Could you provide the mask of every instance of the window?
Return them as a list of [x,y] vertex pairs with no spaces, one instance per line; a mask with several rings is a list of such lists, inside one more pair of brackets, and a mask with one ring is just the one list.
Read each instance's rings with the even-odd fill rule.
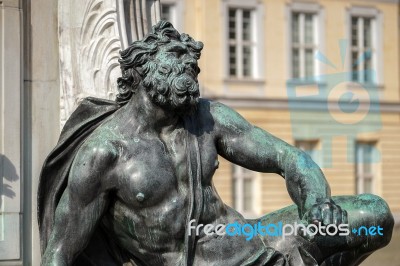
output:
[[375,144],[366,142],[357,142],[356,147],[356,169],[357,189],[357,193],[374,193],[374,177],[375,173],[373,164],[375,155]]
[[232,165],[233,179],[233,206],[237,211],[241,212],[244,216],[251,215],[256,213],[255,207],[255,195],[254,191],[255,181],[255,173],[252,171],[237,165]]
[[317,47],[318,43],[317,32],[317,15],[314,13],[306,12],[302,12],[292,11],[291,28],[291,36],[292,44],[291,51],[292,78],[299,78],[314,79],[315,75],[317,75],[316,71],[316,67],[314,57]]
[[313,161],[319,164],[319,156],[317,148],[318,146],[318,140],[296,140],[295,142],[295,146],[303,151],[309,155]]
[[161,6],[161,13],[160,15],[162,20],[165,20],[171,22],[177,30],[181,32],[182,30],[182,0],[163,0]]
[[351,16],[351,59],[352,75],[351,77],[352,81],[363,83],[372,83],[376,81],[374,81],[370,71],[363,71],[366,70],[370,70],[376,68],[373,63],[375,51],[374,42],[374,34],[373,30],[375,22],[374,17],[355,16]]
[[224,73],[225,82],[224,86],[227,91],[234,87],[235,88],[233,93],[237,92],[238,87],[246,87],[245,93],[254,93],[258,94],[264,90],[264,63],[266,60],[264,57],[264,24],[265,20],[264,13],[264,2],[257,0],[223,0],[222,5],[223,13],[221,17],[221,21],[224,31],[223,42],[223,50]]
[[228,13],[228,31],[229,77],[234,78],[248,78],[255,77],[255,38],[256,38],[254,29],[255,25],[255,13],[253,9],[243,8],[229,8]]
[[350,48],[349,53],[348,67],[351,71],[349,78],[353,81],[358,83],[382,86],[384,65],[383,64],[383,41],[383,15],[381,11],[372,7],[353,6],[348,10],[347,19],[347,28],[349,44]]
[[164,20],[169,21],[173,23],[173,8],[174,8],[173,4],[161,4],[161,19]]

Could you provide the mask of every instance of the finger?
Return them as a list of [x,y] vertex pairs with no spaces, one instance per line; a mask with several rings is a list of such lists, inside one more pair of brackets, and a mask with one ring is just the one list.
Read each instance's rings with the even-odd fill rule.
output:
[[319,206],[318,205],[314,205],[310,211],[310,216],[309,214],[310,220],[310,222],[316,224],[317,224],[322,221],[321,211]]
[[342,213],[342,224],[348,224],[348,214],[346,210],[343,210]]
[[322,217],[323,223],[324,225],[328,225],[332,223],[332,215],[333,209],[330,204],[325,204],[323,208],[322,209]]
[[339,225],[342,221],[342,212],[341,207],[336,205],[333,209],[332,214],[332,219],[333,224]]

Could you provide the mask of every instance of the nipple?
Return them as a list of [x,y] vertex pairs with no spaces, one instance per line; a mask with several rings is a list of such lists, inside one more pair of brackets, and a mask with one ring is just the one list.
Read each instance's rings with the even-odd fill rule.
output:
[[140,202],[142,202],[144,199],[144,194],[140,192],[136,195],[136,199]]

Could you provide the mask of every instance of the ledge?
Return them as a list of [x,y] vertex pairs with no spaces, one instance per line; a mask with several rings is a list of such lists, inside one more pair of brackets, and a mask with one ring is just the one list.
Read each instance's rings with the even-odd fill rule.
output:
[[260,85],[265,85],[265,83],[266,83],[264,79],[260,79],[246,78],[241,79],[235,78],[227,78],[223,80],[224,83],[231,84],[239,84],[244,85],[242,84]]
[[[219,101],[231,107],[238,108],[253,108],[283,110],[288,110],[290,105],[290,110],[311,111],[315,111],[319,112],[327,110],[326,106],[326,101],[320,100],[290,100],[290,104],[287,98],[279,98],[255,97],[217,96],[210,96],[212,95],[204,97],[211,100]],[[400,113],[400,101],[398,102],[373,102],[373,107],[370,112],[385,113]],[[370,109],[370,103],[366,104],[368,103],[361,102],[360,109],[366,108]]]

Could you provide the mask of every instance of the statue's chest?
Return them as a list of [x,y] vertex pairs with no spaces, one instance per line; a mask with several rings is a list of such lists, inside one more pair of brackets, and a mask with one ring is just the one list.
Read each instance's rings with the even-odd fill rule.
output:
[[[217,165],[217,156],[215,147],[202,141],[196,146],[191,142],[187,144],[184,136],[178,136],[169,141],[164,141],[160,139],[145,140],[137,139],[135,143],[128,147],[124,148],[121,157],[122,163],[118,164],[117,169],[118,189],[119,197],[124,201],[135,206],[142,207],[154,206],[163,201],[169,200],[173,201],[186,196],[189,190],[191,178],[195,178],[196,173],[190,172],[190,168],[195,168],[200,167],[202,184],[209,185]],[[198,147],[198,151],[191,150]]]
[[121,159],[118,165],[116,174],[118,182],[117,186],[119,197],[124,201],[131,205],[147,207],[158,203],[170,194],[176,194],[181,188],[186,186],[184,179],[184,173],[186,169],[186,163],[183,157],[178,155],[172,156],[163,143],[158,141],[147,141],[139,140],[137,144],[130,147],[125,147],[122,153]]

